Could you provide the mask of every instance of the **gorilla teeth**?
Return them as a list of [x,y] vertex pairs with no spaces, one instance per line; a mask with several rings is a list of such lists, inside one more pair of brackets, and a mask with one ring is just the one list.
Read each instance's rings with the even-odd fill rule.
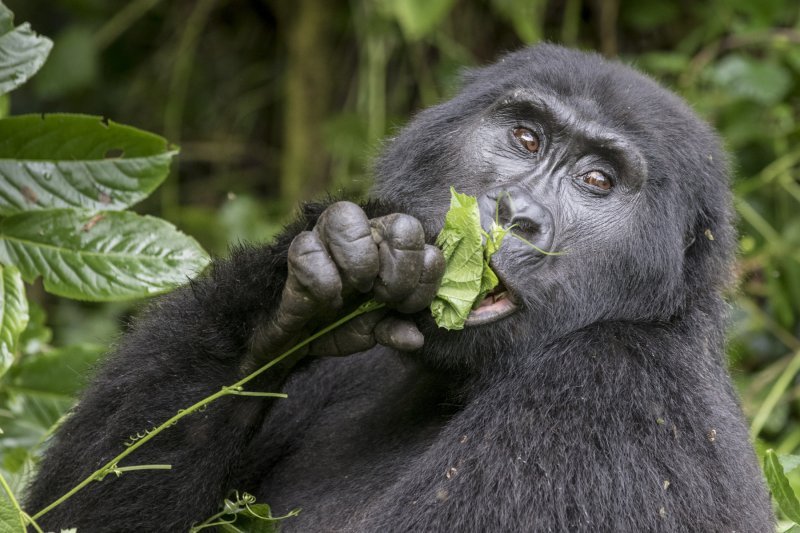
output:
[[501,282],[495,289],[485,296],[478,306],[473,309],[467,319],[466,326],[474,326],[491,323],[506,317],[518,310],[518,307],[514,301],[513,296]]

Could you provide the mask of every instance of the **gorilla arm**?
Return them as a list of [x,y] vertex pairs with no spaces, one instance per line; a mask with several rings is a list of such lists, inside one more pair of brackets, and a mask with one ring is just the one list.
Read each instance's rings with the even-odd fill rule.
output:
[[[420,223],[405,215],[389,215],[371,220],[358,206],[340,201],[324,210],[313,208],[270,247],[237,249],[228,260],[215,263],[211,273],[156,302],[126,335],[58,433],[47,454],[25,505],[30,514],[36,513],[125,449],[123,443],[170,418],[178,411],[236,381],[300,339],[319,320],[323,324],[338,313],[343,303],[364,301],[372,295],[403,311],[417,311],[432,300],[443,268],[441,253],[425,244]],[[94,531],[181,531],[215,512],[229,489],[247,490],[238,484],[249,476],[242,456],[273,400],[247,397],[223,397],[199,412],[186,417],[132,454],[121,466],[171,464],[171,471],[140,471],[93,483],[41,518],[40,523],[44,528],[74,527]],[[312,352],[340,355],[370,348],[377,341],[401,349],[418,348],[423,338],[412,324],[381,311],[363,316],[311,346]],[[278,392],[294,361],[249,383],[248,390]]]

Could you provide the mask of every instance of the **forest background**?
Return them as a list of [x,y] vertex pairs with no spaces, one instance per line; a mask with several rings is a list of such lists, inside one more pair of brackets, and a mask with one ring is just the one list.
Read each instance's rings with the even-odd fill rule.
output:
[[[182,148],[170,178],[134,211],[163,217],[196,239],[213,255],[223,255],[235,242],[269,240],[291,217],[299,202],[331,193],[350,198],[364,197],[370,185],[370,164],[385,138],[404,124],[415,112],[454,94],[462,68],[490,62],[506,51],[543,40],[594,51],[633,64],[680,94],[719,131],[731,156],[740,232],[737,287],[731,293],[730,362],[759,452],[797,453],[800,448],[800,177],[800,5],[796,0],[437,0],[129,0],[5,0],[19,22],[24,21],[56,43],[46,64],[32,80],[10,96],[11,114],[68,111],[99,115],[162,135]],[[88,303],[51,296],[36,282],[28,288],[32,321],[22,351],[65,346],[82,346],[80,365],[42,371],[37,386],[15,387],[12,376],[0,389],[0,469],[15,484],[22,483],[51,427],[72,402],[94,361],[115,339],[143,302]]]

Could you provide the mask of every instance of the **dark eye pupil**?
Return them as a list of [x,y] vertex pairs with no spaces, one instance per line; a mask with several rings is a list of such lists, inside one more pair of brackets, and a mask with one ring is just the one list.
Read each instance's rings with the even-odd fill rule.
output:
[[539,137],[533,132],[526,128],[518,127],[513,130],[513,134],[526,150],[532,153],[536,153],[539,148]]

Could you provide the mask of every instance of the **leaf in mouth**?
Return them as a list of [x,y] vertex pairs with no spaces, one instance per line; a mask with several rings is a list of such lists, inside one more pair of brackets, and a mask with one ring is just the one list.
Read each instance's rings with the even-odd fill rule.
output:
[[458,193],[451,186],[451,204],[445,218],[444,226],[437,238],[436,244],[442,249],[446,263],[445,272],[438,292],[430,307],[433,316],[438,326],[450,330],[462,330],[472,309],[479,304],[488,293],[498,285],[499,279],[489,266],[489,261],[494,253],[499,249],[508,230],[493,221],[489,233],[485,232],[481,227],[479,207],[476,197]]

